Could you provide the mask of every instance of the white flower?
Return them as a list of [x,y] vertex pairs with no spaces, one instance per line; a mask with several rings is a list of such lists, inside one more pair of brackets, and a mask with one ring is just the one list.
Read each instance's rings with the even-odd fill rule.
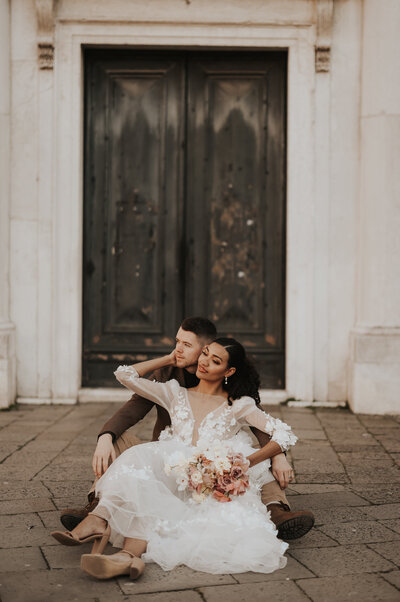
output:
[[177,485],[178,483],[178,490],[180,491],[184,491],[186,488],[188,484],[188,476],[185,474],[181,474],[176,480]]
[[171,473],[172,469],[171,465],[167,464],[165,464],[164,469],[164,470],[168,477]]
[[200,485],[198,484],[202,483],[202,476],[200,472],[198,471],[195,472],[191,474],[191,480],[193,485]]
[[226,457],[224,458],[217,458],[214,462],[218,474],[222,474],[225,471],[229,471],[231,468],[231,463]]

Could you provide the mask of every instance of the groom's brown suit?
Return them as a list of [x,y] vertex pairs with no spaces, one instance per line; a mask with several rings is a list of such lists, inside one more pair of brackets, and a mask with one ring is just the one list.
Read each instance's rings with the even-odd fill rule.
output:
[[[117,456],[130,447],[142,442],[126,431],[144,418],[151,409],[156,405],[157,413],[157,419],[154,427],[152,440],[156,441],[164,428],[171,424],[170,417],[167,411],[157,404],[135,393],[104,425],[98,436],[109,432],[113,438],[114,448]],[[175,378],[181,386],[188,388],[195,386],[198,382],[197,377],[182,368],[169,366],[155,371],[149,378],[163,383]],[[286,496],[276,480],[263,486],[262,491],[262,500],[265,505],[273,501],[282,502],[289,506]],[[271,441],[269,436],[256,428],[250,427],[261,447]],[[93,493],[95,486],[94,482],[89,494]]]

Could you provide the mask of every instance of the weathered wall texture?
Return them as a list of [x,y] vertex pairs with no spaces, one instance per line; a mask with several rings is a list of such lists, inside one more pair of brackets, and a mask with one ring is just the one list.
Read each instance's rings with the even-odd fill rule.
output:
[[[396,0],[349,0],[275,0],[265,1],[155,0],[146,4],[139,0],[98,1],[58,0],[1,0],[1,83],[9,81],[11,93],[11,111],[5,86],[0,85],[0,133],[4,149],[0,163],[1,187],[0,350],[0,402],[6,406],[13,397],[12,323],[16,327],[17,396],[24,401],[74,403],[80,394],[82,239],[82,75],[81,44],[161,45],[278,48],[289,48],[288,88],[287,257],[287,389],[283,395],[305,400],[340,401],[349,399],[353,410],[368,412],[398,412],[400,383],[400,248],[399,237],[400,215],[398,177],[400,82],[394,75],[397,60],[400,5]],[[326,71],[315,71],[315,45],[322,47],[319,57],[322,66],[330,54],[323,48],[331,46],[330,65]],[[84,392],[80,398],[99,398],[109,393]],[[43,46],[38,60],[38,42]],[[10,122],[11,144],[7,144]],[[51,45],[55,48],[52,65]]]

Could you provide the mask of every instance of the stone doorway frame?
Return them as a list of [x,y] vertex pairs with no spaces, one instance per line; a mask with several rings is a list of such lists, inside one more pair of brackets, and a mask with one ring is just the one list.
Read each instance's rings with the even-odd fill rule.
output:
[[[287,236],[286,295],[286,391],[263,391],[263,401],[281,401],[289,397],[312,400],[314,387],[314,273],[316,266],[314,219],[315,176],[317,172],[315,157],[315,53],[316,25],[293,25],[162,23],[81,22],[62,20],[57,22],[55,35],[54,122],[54,134],[52,138],[53,192],[53,233],[54,253],[53,266],[52,403],[75,403],[77,399],[84,401],[126,399],[124,391],[110,395],[109,390],[81,390],[82,309],[83,153],[83,46],[113,46],[212,49],[210,48],[273,50],[288,49],[287,151]],[[47,166],[40,175],[47,181],[52,178]]]

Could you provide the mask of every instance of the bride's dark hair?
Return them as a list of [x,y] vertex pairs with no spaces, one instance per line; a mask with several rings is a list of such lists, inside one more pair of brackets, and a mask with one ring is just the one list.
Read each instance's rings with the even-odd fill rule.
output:
[[258,405],[261,402],[259,394],[260,380],[259,375],[252,363],[248,359],[244,348],[239,342],[232,338],[224,337],[220,337],[213,341],[224,347],[228,353],[229,357],[228,362],[228,367],[235,367],[236,371],[228,379],[227,385],[223,380],[223,389],[228,392],[228,402],[230,406],[234,400],[244,396],[249,396],[253,398]]

